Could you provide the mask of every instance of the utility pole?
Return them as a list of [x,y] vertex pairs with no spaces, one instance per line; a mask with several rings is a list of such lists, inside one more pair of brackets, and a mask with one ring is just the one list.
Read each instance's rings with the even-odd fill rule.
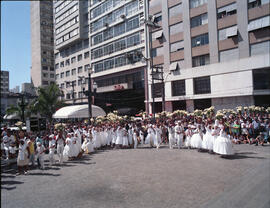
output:
[[88,107],[89,119],[89,123],[91,123],[92,113],[92,96],[91,81],[91,71],[89,68],[88,75]]

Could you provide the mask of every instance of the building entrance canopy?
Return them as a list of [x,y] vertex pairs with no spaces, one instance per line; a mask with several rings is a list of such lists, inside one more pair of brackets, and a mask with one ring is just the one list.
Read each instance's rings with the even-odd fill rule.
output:
[[[84,104],[86,105],[79,105],[67,106],[57,110],[53,116],[53,118],[58,119],[78,118],[88,118],[89,116],[88,108],[88,104]],[[92,105],[92,116],[94,117],[101,116],[105,116],[106,114],[104,110],[98,106]]]

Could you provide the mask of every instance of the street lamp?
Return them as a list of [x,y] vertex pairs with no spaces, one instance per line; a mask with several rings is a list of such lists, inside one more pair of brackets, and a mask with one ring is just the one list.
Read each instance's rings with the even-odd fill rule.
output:
[[89,118],[89,122],[91,125],[92,111],[92,95],[91,80],[92,82],[91,78],[91,75],[93,72],[91,67],[89,66],[87,67],[88,75],[88,108]]

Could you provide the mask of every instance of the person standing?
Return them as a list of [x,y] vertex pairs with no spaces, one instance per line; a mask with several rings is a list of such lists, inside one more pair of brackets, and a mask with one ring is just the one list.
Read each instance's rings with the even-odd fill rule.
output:
[[35,142],[34,144],[35,138],[32,136],[31,138],[27,143],[29,150],[29,159],[31,163],[31,166],[34,167],[35,165]]
[[16,175],[19,175],[23,173],[26,174],[28,174],[28,170],[29,156],[29,149],[26,142],[26,138],[24,138],[24,132],[22,131],[20,131],[19,136],[19,145],[18,149],[19,149],[17,160],[18,174]]
[[62,165],[63,163],[63,155],[65,140],[63,136],[62,132],[59,132],[57,136],[56,137],[57,148],[57,152],[59,159],[59,164]]
[[51,166],[55,163],[54,156],[56,144],[55,141],[54,136],[53,134],[49,136],[49,156],[50,166]]
[[40,142],[37,142],[37,146],[36,151],[37,158],[38,168],[42,169],[43,171],[44,169],[44,161],[45,149],[44,145]]
[[178,122],[178,123],[175,127],[175,137],[177,142],[178,148],[179,149],[182,147],[183,143],[183,137],[184,129],[181,123],[182,122]]
[[173,123],[169,124],[168,128],[169,138],[169,148],[172,149],[173,149],[173,145],[175,144],[175,130],[173,124],[171,124]]

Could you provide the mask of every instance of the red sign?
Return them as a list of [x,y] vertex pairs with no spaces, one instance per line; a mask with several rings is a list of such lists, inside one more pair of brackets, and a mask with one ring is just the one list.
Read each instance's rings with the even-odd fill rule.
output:
[[124,88],[124,86],[119,84],[120,85],[115,85],[114,88],[114,90],[123,90]]

